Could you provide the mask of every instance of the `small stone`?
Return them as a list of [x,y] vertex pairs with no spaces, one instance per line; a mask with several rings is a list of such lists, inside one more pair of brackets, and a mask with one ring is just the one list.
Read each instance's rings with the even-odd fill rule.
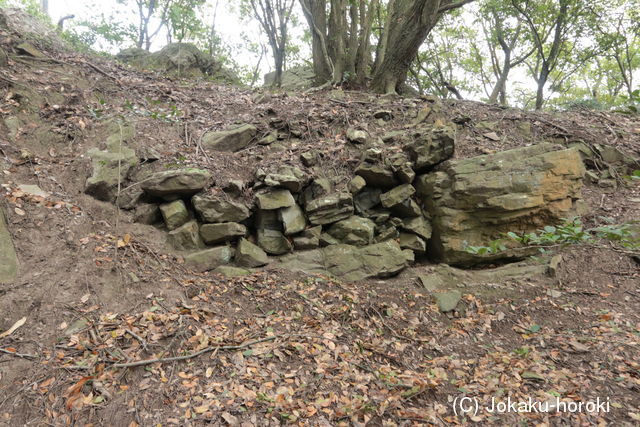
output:
[[551,259],[548,266],[548,274],[552,277],[557,277],[558,271],[563,259],[562,255],[554,255]]
[[238,265],[242,267],[254,268],[266,265],[269,261],[267,254],[259,247],[245,239],[241,238],[236,249],[235,260]]
[[35,185],[24,184],[20,184],[18,187],[18,191],[19,190],[27,195],[32,196],[45,198],[49,197],[49,193],[41,189],[39,186]]
[[272,190],[264,193],[256,194],[256,203],[259,208],[265,210],[272,210],[289,207],[294,205],[295,201],[290,191],[288,190],[281,189],[279,190]]
[[493,141],[500,141],[500,139],[499,135],[495,132],[491,132],[483,134],[484,137]]
[[353,194],[356,194],[360,192],[366,185],[366,181],[360,176],[356,176],[349,182],[348,187],[349,191]]
[[461,292],[454,290],[453,291],[443,292],[434,293],[434,297],[438,306],[439,310],[444,313],[452,311],[456,308],[462,297]]
[[168,230],[173,230],[177,228],[186,223],[189,219],[189,214],[187,208],[185,204],[182,200],[177,200],[170,203],[160,205],[160,210]]
[[380,203],[380,197],[382,193],[381,189],[373,188],[366,188],[354,196],[354,205],[356,212],[362,215],[369,216],[369,211]]
[[383,242],[387,240],[396,239],[399,237],[399,233],[396,227],[392,226],[388,227],[386,227],[381,230],[376,237],[375,240],[378,243]]
[[261,145],[269,145],[277,141],[278,140],[277,135],[276,133],[272,132],[271,132],[259,140],[258,139],[258,144]]
[[200,228],[200,233],[204,242],[208,244],[213,244],[233,240],[238,237],[242,237],[246,235],[247,229],[244,225],[237,223],[229,222],[231,223],[203,224]]
[[366,144],[367,140],[368,140],[368,136],[367,132],[353,128],[349,128],[347,131],[346,136],[348,141],[357,144]]
[[337,245],[341,242],[329,234],[327,233],[321,233],[319,240],[321,246],[324,247],[332,245]]
[[213,270],[221,265],[230,263],[233,258],[235,252],[233,248],[225,246],[218,247],[207,249],[189,254],[184,256],[185,264],[194,270],[201,272]]
[[305,152],[300,155],[300,159],[304,166],[308,167],[312,167],[316,165],[318,161],[318,156],[316,152],[314,151],[308,151],[310,152]]
[[290,235],[298,233],[302,231],[306,228],[307,222],[303,211],[299,205],[295,204],[289,207],[280,209],[278,212],[279,218],[283,226],[285,235]]
[[274,187],[282,187],[287,189],[294,193],[300,192],[307,181],[307,176],[303,171],[296,167],[285,166],[278,168],[276,172],[267,174],[264,178],[264,182],[267,186]]

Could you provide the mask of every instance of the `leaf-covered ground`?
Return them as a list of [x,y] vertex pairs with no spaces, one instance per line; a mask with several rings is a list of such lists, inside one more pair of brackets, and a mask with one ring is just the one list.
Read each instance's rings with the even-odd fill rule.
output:
[[[20,115],[22,122],[11,143],[5,134],[0,141],[0,191],[22,268],[17,282],[0,287],[0,394],[0,425],[97,425],[134,426],[227,424],[378,425],[637,425],[640,421],[640,267],[632,257],[612,250],[575,247],[563,250],[563,261],[555,277],[529,277],[472,288],[461,285],[464,301],[456,315],[441,314],[429,293],[416,279],[429,265],[413,267],[395,279],[349,283],[273,270],[233,279],[187,271],[176,256],[166,254],[163,231],[131,222],[130,215],[81,193],[90,168],[85,151],[103,143],[105,122],[116,119],[135,120],[138,143],[160,153],[160,165],[199,166],[214,170],[217,182],[251,175],[253,166],[298,161],[300,152],[319,150],[327,173],[348,175],[357,159],[343,136],[346,126],[357,125],[375,134],[409,127],[428,100],[390,98],[345,91],[304,94],[269,93],[265,103],[254,102],[252,91],[200,82],[168,80],[76,54],[49,52],[50,60],[11,57],[0,73],[2,118]],[[640,155],[640,124],[637,118],[602,112],[532,113],[463,101],[446,104],[443,116],[460,124],[456,157],[467,157],[541,141],[605,143]],[[238,154],[205,155],[199,145],[199,137],[209,129],[222,129],[236,121],[254,122],[266,134],[274,124],[286,127],[292,136],[281,152],[257,144]],[[598,225],[602,215],[621,222],[640,218],[640,190],[636,182],[619,178],[617,190],[601,188],[586,181],[585,198],[591,212],[583,219],[588,226]],[[607,401],[608,413],[526,413],[492,414],[483,410],[467,415],[453,411],[463,395],[477,399],[479,408],[495,401],[577,402]],[[17,189],[22,184],[38,184],[49,195],[35,198]],[[392,111],[393,121],[381,124],[370,119],[379,108]]]

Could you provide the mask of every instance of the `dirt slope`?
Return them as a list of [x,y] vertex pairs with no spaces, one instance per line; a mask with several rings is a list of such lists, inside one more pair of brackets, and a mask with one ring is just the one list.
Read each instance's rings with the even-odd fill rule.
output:
[[[325,425],[370,423],[374,425],[467,424],[515,425],[518,421],[539,425],[636,425],[640,419],[639,339],[640,271],[637,259],[613,249],[564,248],[557,277],[538,276],[501,279],[487,285],[462,287],[464,308],[455,315],[444,315],[415,277],[436,267],[424,263],[390,280],[349,283],[270,270],[235,279],[189,271],[165,247],[163,231],[133,222],[130,214],[82,193],[91,169],[86,150],[102,145],[113,120],[135,121],[137,152],[158,152],[158,170],[172,164],[208,168],[220,187],[233,179],[250,180],[256,168],[281,163],[299,165],[302,152],[318,150],[326,174],[346,177],[359,158],[345,140],[346,128],[353,125],[376,132],[405,128],[433,100],[390,98],[338,90],[315,93],[264,93],[196,81],[169,80],[132,70],[106,60],[44,49],[42,57],[33,57],[16,48],[16,40],[5,33],[0,47],[9,55],[0,72],[1,115],[0,156],[0,194],[19,259],[19,278],[0,286],[0,332],[24,317],[27,322],[0,341],[0,425],[201,425],[209,423],[259,425],[295,423]],[[640,122],[637,117],[602,112],[532,113],[461,101],[445,104],[440,114],[460,124],[456,157],[467,157],[548,140],[564,143],[607,144],[637,158],[640,154]],[[452,401],[463,392],[488,404],[492,397],[546,401],[556,397],[577,402],[608,398],[611,405],[608,413],[494,414],[483,412],[472,418],[454,415]],[[603,216],[621,222],[640,219],[640,190],[637,183],[614,175],[615,190],[586,181],[587,225],[599,224]],[[205,131],[223,129],[236,122],[253,123],[263,135],[278,126],[293,136],[274,147],[255,144],[237,153],[205,154],[198,143]],[[150,359],[178,357],[204,350],[202,356],[129,369],[113,365]],[[21,184],[36,184],[48,195],[33,195],[17,188]],[[371,118],[378,110],[387,110],[395,117],[388,123]]]

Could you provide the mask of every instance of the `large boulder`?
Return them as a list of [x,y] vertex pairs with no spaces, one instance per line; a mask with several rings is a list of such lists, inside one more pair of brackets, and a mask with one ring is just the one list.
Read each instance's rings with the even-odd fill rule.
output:
[[179,169],[159,172],[155,173],[141,182],[141,188],[147,193],[153,196],[168,198],[175,198],[183,196],[190,196],[201,191],[206,188],[211,184],[211,177],[210,173],[204,170],[191,168]]
[[385,242],[362,247],[341,244],[328,246],[324,248],[284,256],[280,260],[280,267],[293,271],[300,271],[310,273],[330,274],[344,280],[351,281],[361,280],[371,277],[389,277],[399,273],[407,266],[407,259],[397,242],[390,240]]
[[211,132],[205,134],[202,139],[202,145],[206,148],[215,151],[222,151],[235,152],[247,147],[251,143],[257,132],[257,128],[250,124],[242,124],[223,131]]
[[426,206],[432,218],[433,236],[429,243],[429,253],[438,259],[450,264],[469,264],[524,254],[520,249],[506,251],[496,255],[481,256],[468,253],[465,248],[469,246],[486,246],[490,241],[500,238],[507,232],[529,232],[577,214],[581,206],[582,179],[585,171],[578,151],[550,144],[541,144],[473,158],[446,162],[424,180],[424,191]]
[[192,203],[196,211],[203,222],[211,223],[232,222],[240,222],[250,217],[251,213],[247,206],[240,202],[234,201],[222,196],[206,195],[195,195],[192,199]]
[[6,283],[15,279],[17,272],[17,258],[13,244],[11,235],[9,232],[7,224],[4,217],[4,213],[1,206],[0,209],[0,283]]

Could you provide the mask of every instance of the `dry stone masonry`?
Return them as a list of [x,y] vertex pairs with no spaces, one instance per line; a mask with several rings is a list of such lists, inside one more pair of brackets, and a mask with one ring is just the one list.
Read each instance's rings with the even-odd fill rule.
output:
[[[296,271],[328,273],[347,280],[392,276],[416,260],[430,259],[450,264],[471,264],[524,255],[518,248],[493,257],[469,254],[465,249],[468,245],[484,245],[508,231],[526,232],[580,213],[584,167],[578,150],[549,144],[541,144],[474,158],[454,160],[455,126],[439,123],[429,125],[422,124],[378,138],[360,129],[349,129],[346,136],[351,145],[361,156],[359,163],[344,170],[352,170],[351,175],[330,180],[317,166],[318,153],[305,152],[300,156],[301,165],[283,164],[257,169],[252,183],[231,182],[222,188],[216,186],[209,171],[191,168],[175,169],[151,173],[131,186],[140,188],[121,207],[133,209],[136,220],[150,225],[161,220],[166,228],[169,246],[183,254],[186,264],[198,271],[227,271],[233,275],[277,261],[280,267]],[[87,183],[87,192],[105,200],[114,201],[114,192],[137,163],[125,141],[112,139],[104,152],[92,152],[94,174]],[[206,149],[232,152],[244,149],[254,142],[258,130],[252,125],[239,125],[230,129],[205,135],[203,145]],[[243,198],[241,189],[252,188],[252,199]],[[120,169],[114,171],[115,160],[104,161],[115,154]]]

